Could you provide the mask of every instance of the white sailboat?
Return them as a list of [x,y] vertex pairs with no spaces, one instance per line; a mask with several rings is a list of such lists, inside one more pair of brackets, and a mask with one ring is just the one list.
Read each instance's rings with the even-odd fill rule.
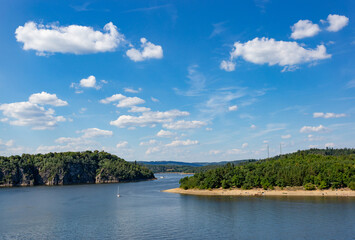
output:
[[119,187],[118,185],[117,193],[117,197],[120,197],[119,191]]

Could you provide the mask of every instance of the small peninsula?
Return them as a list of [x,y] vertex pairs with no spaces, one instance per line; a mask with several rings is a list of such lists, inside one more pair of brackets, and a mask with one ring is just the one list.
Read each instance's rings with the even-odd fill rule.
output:
[[23,154],[20,156],[0,157],[0,187],[26,186],[43,185],[59,185],[104,183],[125,182],[133,181],[150,180],[155,178],[154,173],[145,167],[135,163],[130,163],[112,154],[102,151],[86,151],[84,152],[68,152],[40,154]]
[[253,162],[235,165],[229,163],[223,166],[180,179],[180,188],[165,190],[167,192],[196,195],[219,195],[264,196],[278,196],[282,195],[293,196],[346,196],[355,197],[355,149],[325,149],[311,149],[278,156]]

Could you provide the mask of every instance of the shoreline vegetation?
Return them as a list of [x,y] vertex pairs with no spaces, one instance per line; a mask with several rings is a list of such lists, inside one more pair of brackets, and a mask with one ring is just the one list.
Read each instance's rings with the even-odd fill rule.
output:
[[[179,182],[182,189],[192,193],[215,191],[225,194],[231,189],[236,189],[231,191],[235,191],[240,194],[244,193],[249,194],[270,194],[276,192],[275,189],[291,189],[284,194],[300,194],[302,190],[306,192],[301,194],[314,195],[318,190],[320,194],[335,194],[338,192],[343,192],[347,189],[355,192],[355,149],[336,149],[329,148],[325,149],[312,149],[300,151],[253,162],[245,163],[236,165],[229,163],[223,166],[182,178]],[[256,188],[262,190],[254,192]]]
[[20,156],[0,157],[0,187],[18,187],[29,186],[46,185],[50,186],[55,185],[90,184],[112,183],[125,182],[130,182],[147,180],[151,180],[155,179],[154,173],[147,168],[136,163],[130,163],[112,154],[102,151],[86,151],[84,152],[69,152],[38,154],[23,154]]
[[174,188],[172,189],[164,190],[161,192],[176,193],[185,195],[206,196],[301,196],[299,197],[312,196],[325,197],[329,196],[334,197],[355,197],[355,191],[351,190],[347,188],[343,189],[337,189],[333,190],[329,189],[325,190],[305,190],[297,188],[285,188],[281,190],[280,188],[276,188],[273,190],[266,190],[262,188],[251,189],[247,190],[239,189],[221,189],[223,188],[206,190],[207,189],[189,189],[185,190],[181,188]]

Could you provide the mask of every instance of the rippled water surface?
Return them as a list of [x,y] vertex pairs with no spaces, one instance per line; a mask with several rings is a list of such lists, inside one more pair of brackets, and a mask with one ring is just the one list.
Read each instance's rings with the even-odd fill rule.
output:
[[[0,239],[179,239],[333,239],[355,239],[355,199],[348,198],[296,197],[208,197],[187,196],[161,192],[161,190],[177,187],[179,178],[183,175],[175,174],[157,174],[158,179],[154,181],[115,184],[14,188],[0,189]],[[120,188],[121,198],[116,197],[118,184]]]

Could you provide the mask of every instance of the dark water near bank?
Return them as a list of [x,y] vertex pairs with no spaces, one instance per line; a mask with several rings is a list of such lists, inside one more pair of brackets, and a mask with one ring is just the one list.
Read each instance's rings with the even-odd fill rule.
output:
[[86,185],[50,187],[33,187],[0,189],[0,239],[153,239],[355,239],[355,199],[346,198],[298,197],[201,197],[159,192],[162,190],[177,187],[180,174],[157,174],[158,180],[145,182],[119,184],[121,197],[116,197],[118,184]]

